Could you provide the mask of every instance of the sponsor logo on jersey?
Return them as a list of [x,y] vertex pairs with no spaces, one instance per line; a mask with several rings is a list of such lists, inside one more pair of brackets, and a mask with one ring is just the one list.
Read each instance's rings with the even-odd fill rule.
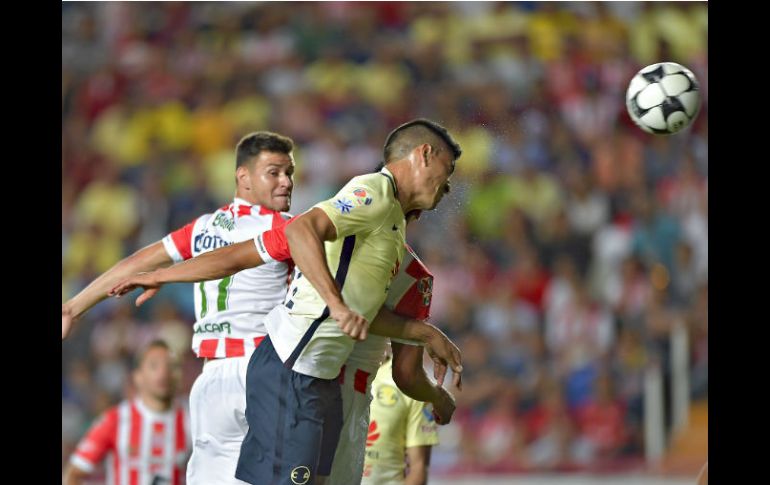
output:
[[355,201],[359,206],[364,205],[369,205],[373,202],[373,198],[369,196],[365,189],[361,188],[358,188],[353,191],[353,195],[355,199]]
[[308,483],[310,478],[310,469],[306,466],[298,466],[291,470],[290,477],[293,484],[299,485],[303,485]]
[[338,199],[334,202],[334,207],[338,209],[342,214],[346,214],[350,213],[351,209],[353,208],[353,204],[350,200],[346,198]]
[[377,425],[376,420],[372,420],[369,425],[367,439],[366,443],[366,447],[372,446],[377,440],[380,436],[380,434],[377,430]]
[[422,413],[425,418],[428,422],[434,422],[435,420],[431,410],[430,410],[428,406],[423,406],[422,411]]
[[234,230],[234,219],[230,218],[224,213],[218,213],[216,216],[212,225],[214,227],[221,227],[230,231]]
[[427,276],[418,280],[418,292],[422,295],[423,299],[423,305],[427,307],[430,305],[432,296],[432,291],[433,277]]
[[203,234],[196,235],[193,242],[193,249],[195,253],[200,253],[205,251],[212,250],[230,245],[231,243],[215,235],[209,235],[206,233],[201,233]]
[[397,390],[393,386],[387,385],[382,385],[377,389],[377,393],[376,397],[379,403],[386,407],[392,407],[397,403],[399,398]]
[[194,334],[204,333],[227,332],[228,336],[231,332],[231,324],[228,322],[221,323],[214,323],[198,324],[194,325]]

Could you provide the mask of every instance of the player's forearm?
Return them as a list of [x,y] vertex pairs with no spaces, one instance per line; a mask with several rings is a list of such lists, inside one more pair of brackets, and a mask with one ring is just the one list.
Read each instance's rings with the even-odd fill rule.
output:
[[423,464],[419,464],[415,465],[410,464],[408,473],[405,477],[404,484],[407,485],[427,485],[428,472],[427,468]]
[[326,260],[326,256],[323,244],[325,235],[319,233],[314,227],[310,218],[303,214],[295,219],[293,223],[286,226],[285,233],[292,257],[296,266],[312,285],[331,310],[340,305],[344,305],[340,290],[330,272]]
[[118,283],[128,277],[136,273],[156,270],[172,263],[172,259],[168,255],[161,242],[157,242],[140,250],[118,262],[111,268],[97,278],[74,297],[63,304],[70,312],[74,318],[79,317],[96,304],[108,297],[108,291]]
[[406,454],[409,460],[409,468],[404,481],[405,485],[426,485],[428,478],[428,473],[431,451],[431,446],[417,446],[415,447],[410,447],[406,449]]
[[154,273],[155,280],[159,284],[182,282],[195,282],[222,279],[243,270],[261,265],[263,261],[254,245],[254,240],[248,240],[211,251],[164,269],[159,270]]
[[369,327],[369,333],[382,336],[407,340],[412,340],[416,342],[426,343],[436,336],[436,328],[424,321],[403,317],[383,306]]
[[401,344],[392,342],[393,356],[393,369],[392,374],[395,382],[401,391],[409,397],[418,401],[425,402],[436,403],[441,397],[442,388],[433,383],[428,376],[423,366],[423,348],[419,346]]

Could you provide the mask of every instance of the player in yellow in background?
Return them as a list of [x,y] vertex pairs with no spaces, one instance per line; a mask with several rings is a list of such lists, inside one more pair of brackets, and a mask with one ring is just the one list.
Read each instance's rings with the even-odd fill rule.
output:
[[366,452],[362,485],[421,485],[427,483],[431,447],[438,444],[437,426],[432,411],[432,405],[409,398],[399,390],[392,377],[392,359],[390,356],[381,366],[372,384],[372,395],[369,430],[366,446]]

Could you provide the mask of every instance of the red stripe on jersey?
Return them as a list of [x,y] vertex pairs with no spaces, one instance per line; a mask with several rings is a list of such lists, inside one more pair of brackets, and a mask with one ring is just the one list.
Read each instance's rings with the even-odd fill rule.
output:
[[366,395],[366,390],[367,380],[370,374],[369,372],[364,371],[360,369],[357,369],[354,378],[354,390]]
[[208,358],[212,358],[216,357],[216,352],[218,344],[218,339],[208,339],[206,340],[202,340],[199,347],[198,357]]
[[180,469],[176,460],[177,455],[185,452],[187,448],[186,443],[187,440],[184,423],[185,420],[184,411],[179,407],[176,412],[175,427],[176,427],[175,452],[174,457],[175,457],[173,477],[173,485],[179,485],[181,481]]
[[254,343],[256,349],[260,344],[261,344],[265,337],[263,336],[259,337],[255,337],[254,339]]
[[192,235],[193,229],[196,219],[179,229],[171,233],[170,236],[177,250],[184,260],[190,259],[192,256]]
[[136,466],[140,454],[141,448],[142,417],[139,411],[132,402],[130,414],[128,452],[128,459],[121,465],[129,468],[129,485],[139,485],[139,471]]
[[225,357],[236,357],[245,355],[244,344],[243,339],[225,338]]
[[252,207],[251,206],[243,205],[239,205],[238,208],[237,217],[240,217],[246,215],[251,215],[251,211]]

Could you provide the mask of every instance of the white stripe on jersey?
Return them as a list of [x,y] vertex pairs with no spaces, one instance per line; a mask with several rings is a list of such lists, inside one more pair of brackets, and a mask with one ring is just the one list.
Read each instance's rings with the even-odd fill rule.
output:
[[165,435],[164,440],[163,467],[160,469],[163,476],[173,481],[174,473],[174,468],[176,464],[176,436],[177,432],[176,425],[177,421],[176,417],[178,412],[174,412],[165,418]]
[[[150,465],[153,461],[151,445],[154,432],[153,425],[153,421],[143,414],[140,419],[140,451],[139,458],[136,468],[138,471],[139,482],[141,483],[145,482],[150,475]],[[137,400],[137,407],[140,412],[145,411],[138,406],[139,402]]]
[[128,456],[131,424],[131,407],[129,401],[124,401],[119,406],[118,414],[117,447],[115,459],[117,462],[119,478],[119,484],[129,484],[129,462],[123,458]]
[[170,237],[163,237],[162,241],[164,248],[175,264],[184,261],[183,257],[173,242]]

